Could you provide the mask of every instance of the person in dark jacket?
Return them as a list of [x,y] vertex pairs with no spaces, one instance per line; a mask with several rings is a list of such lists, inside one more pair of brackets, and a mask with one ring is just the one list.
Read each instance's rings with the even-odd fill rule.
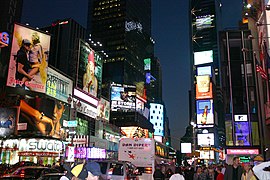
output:
[[160,167],[158,166],[157,166],[153,175],[154,180],[164,180],[165,178],[165,176],[162,172]]
[[224,180],[241,180],[242,172],[243,174],[243,169],[240,164],[240,160],[239,157],[234,157],[233,159],[233,163],[232,165],[228,165],[225,171],[224,176]]

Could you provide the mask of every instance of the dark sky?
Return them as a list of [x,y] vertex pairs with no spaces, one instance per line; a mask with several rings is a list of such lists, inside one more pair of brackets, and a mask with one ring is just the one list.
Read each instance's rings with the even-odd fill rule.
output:
[[[179,149],[180,138],[184,135],[186,126],[187,126],[189,121],[188,108],[188,91],[190,87],[189,43],[188,30],[188,6],[189,0],[152,0],[152,35],[156,43],[155,46],[155,54],[160,60],[162,66],[163,76],[163,97],[167,110],[170,122],[171,134],[174,148]],[[51,24],[54,20],[67,18],[71,17],[85,27],[87,23],[87,0],[24,0],[22,23],[29,23],[31,27],[43,27]]]

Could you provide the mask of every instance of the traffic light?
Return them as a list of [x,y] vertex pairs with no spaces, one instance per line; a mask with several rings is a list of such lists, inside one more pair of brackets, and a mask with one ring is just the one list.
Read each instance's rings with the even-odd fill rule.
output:
[[169,141],[166,141],[165,145],[168,146],[170,145]]

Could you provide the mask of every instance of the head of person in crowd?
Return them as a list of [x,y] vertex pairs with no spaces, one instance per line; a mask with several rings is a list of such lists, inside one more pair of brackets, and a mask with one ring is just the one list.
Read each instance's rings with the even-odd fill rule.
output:
[[240,164],[240,158],[238,157],[234,157],[233,160],[233,165],[234,167],[238,167]]

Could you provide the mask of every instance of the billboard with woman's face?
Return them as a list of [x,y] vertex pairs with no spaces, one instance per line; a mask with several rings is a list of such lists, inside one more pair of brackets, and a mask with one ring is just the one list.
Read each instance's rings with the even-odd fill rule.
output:
[[36,135],[49,137],[62,138],[66,137],[65,131],[61,128],[64,120],[68,121],[69,115],[69,106],[65,103],[55,100],[36,97],[21,100],[20,105],[20,109],[19,124],[27,124],[23,127],[18,130],[18,134],[31,135]]
[[76,84],[77,86],[78,87],[87,93],[95,97],[100,97],[102,81],[102,71],[103,61],[101,56],[90,48],[89,44],[81,40],[80,43],[79,59],[78,70],[78,76]]
[[46,88],[47,72],[48,61],[50,46],[50,36],[44,33],[16,24],[14,26],[14,31],[12,43],[10,61],[9,65],[7,82],[7,86],[26,89],[27,90],[45,93]]

